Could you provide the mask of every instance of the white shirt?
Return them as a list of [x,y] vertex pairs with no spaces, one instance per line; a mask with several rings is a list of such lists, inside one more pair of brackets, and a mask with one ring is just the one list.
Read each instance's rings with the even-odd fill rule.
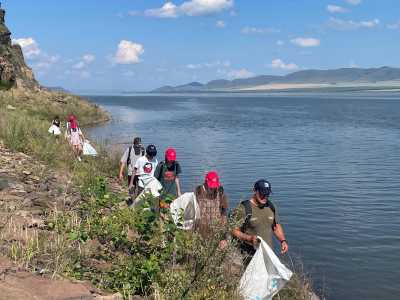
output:
[[[136,164],[136,162],[141,156],[142,158],[142,149],[140,149],[140,151],[139,155],[136,155],[134,149],[132,144],[132,146],[130,156],[130,164],[126,167],[128,167],[128,175],[131,176],[133,175],[133,171]],[[129,151],[129,147],[128,147],[121,158],[120,162],[126,164],[128,160]]]
[[135,165],[136,173],[139,177],[139,185],[140,187],[144,187],[144,186],[143,182],[152,177],[154,177],[154,173],[156,168],[158,164],[158,159],[154,158],[150,160],[145,156],[141,156],[143,157],[138,158]]

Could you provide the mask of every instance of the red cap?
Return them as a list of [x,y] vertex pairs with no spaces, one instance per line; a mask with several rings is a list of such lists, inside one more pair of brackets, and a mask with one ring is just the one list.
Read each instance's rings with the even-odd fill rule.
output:
[[165,157],[167,161],[176,161],[176,152],[174,148],[168,148],[165,153]]
[[216,171],[210,171],[212,172],[208,172],[205,177],[205,181],[207,184],[209,188],[219,188],[220,186],[219,177]]

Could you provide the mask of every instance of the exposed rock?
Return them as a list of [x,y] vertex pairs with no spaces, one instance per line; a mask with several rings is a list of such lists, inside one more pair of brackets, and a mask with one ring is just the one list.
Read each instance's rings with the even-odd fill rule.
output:
[[84,285],[79,283],[74,283],[64,280],[53,280],[29,273],[14,267],[10,261],[4,258],[0,257],[0,272],[2,275],[0,282],[0,300],[6,300],[10,299],[19,300],[33,299],[52,300],[77,299],[85,300],[94,299],[88,288]]
[[18,45],[12,45],[11,37],[11,33],[5,24],[5,10],[0,8],[0,88],[24,88],[34,90],[39,90],[40,86],[34,77],[32,70],[26,65],[21,47]]
[[0,178],[0,191],[1,191],[9,187],[8,180],[5,178]]

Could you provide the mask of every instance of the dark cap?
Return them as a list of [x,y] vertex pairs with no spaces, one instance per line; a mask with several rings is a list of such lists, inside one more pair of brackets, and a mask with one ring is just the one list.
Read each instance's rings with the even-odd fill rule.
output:
[[271,185],[268,181],[264,179],[261,179],[256,182],[255,182],[254,186],[254,190],[259,192],[261,194],[267,196],[269,196],[272,191],[271,186]]
[[155,146],[151,144],[152,145],[148,145],[146,149],[146,154],[152,157],[155,157],[157,155],[157,151]]

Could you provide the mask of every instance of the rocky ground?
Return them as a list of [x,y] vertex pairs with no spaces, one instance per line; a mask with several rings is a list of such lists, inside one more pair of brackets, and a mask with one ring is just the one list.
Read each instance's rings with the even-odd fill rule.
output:
[[[53,210],[61,210],[81,200],[78,190],[73,187],[71,178],[68,174],[54,171],[23,153],[14,153],[8,150],[0,142],[0,227],[1,253],[7,253],[7,244],[24,237],[33,236],[40,230],[45,230],[45,214]],[[103,295],[89,284],[80,282],[79,283],[61,279],[51,279],[49,275],[43,275],[40,268],[32,272],[32,267],[17,265],[4,256],[0,256],[0,299],[104,299],[123,299],[118,295]]]

